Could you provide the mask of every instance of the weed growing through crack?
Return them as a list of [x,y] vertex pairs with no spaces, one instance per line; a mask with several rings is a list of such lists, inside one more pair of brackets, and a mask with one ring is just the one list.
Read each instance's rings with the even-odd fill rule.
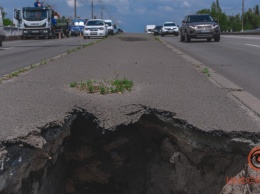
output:
[[160,38],[157,37],[153,38],[157,41],[162,42],[160,39]]
[[76,87],[78,83],[76,82],[71,82],[70,85],[70,87],[74,88],[75,87]]
[[202,73],[208,77],[210,77],[209,69],[205,67],[205,68],[202,69]]
[[99,82],[91,80],[87,80],[86,82],[72,82],[70,83],[70,87],[76,88],[82,91],[86,91],[90,93],[99,93],[103,95],[105,94],[114,93],[123,93],[126,91],[131,91],[131,90],[133,86],[133,81],[125,78],[123,79],[115,79],[110,81],[104,80],[106,81]]

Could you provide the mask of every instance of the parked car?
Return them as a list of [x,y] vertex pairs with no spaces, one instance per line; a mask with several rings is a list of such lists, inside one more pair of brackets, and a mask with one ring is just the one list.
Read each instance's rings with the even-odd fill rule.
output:
[[84,29],[83,34],[84,39],[92,37],[107,37],[108,35],[108,31],[104,20],[100,19],[89,19],[86,24]]
[[167,35],[172,34],[176,36],[177,36],[179,35],[179,31],[178,26],[174,23],[176,22],[164,22],[162,26],[161,32],[161,36],[163,36]]
[[162,26],[156,26],[153,31],[154,36],[156,36],[161,34],[161,30]]
[[114,25],[112,20],[104,20],[106,25],[107,25],[108,33],[108,35],[112,35],[113,36],[115,34]]
[[118,34],[119,33],[118,30],[119,29],[117,25],[115,23],[113,26],[114,32],[114,34]]
[[156,26],[157,25],[146,25],[145,27],[145,31],[144,29],[145,33],[152,34],[154,29]]
[[180,41],[190,42],[191,39],[206,39],[207,41],[211,41],[212,37],[216,42],[220,41],[220,27],[216,21],[208,14],[195,14],[193,15],[187,15],[182,22],[182,24],[180,28]]
[[118,33],[120,34],[125,32],[123,29],[119,28],[118,29]]
[[87,19],[82,19],[76,18],[78,19],[72,19],[70,23],[69,24],[69,35],[72,36],[76,36],[81,34],[82,33],[85,26],[85,24],[87,21]]

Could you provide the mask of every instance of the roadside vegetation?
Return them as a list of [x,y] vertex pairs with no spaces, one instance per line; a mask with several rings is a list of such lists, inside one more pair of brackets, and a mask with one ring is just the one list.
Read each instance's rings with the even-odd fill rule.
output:
[[[221,31],[229,31],[238,32],[242,30],[242,16],[240,13],[234,14],[233,12],[232,15],[228,15],[224,12],[222,10],[219,3],[219,0],[217,0],[211,4],[211,8],[209,9],[202,9],[198,11],[197,10],[197,14],[210,14],[214,19],[218,20],[218,22],[221,28]],[[252,8],[248,8],[248,10],[245,10],[243,17],[244,23],[244,28],[243,30],[250,30],[257,29],[260,25],[260,16],[259,5],[256,5]]]
[[210,77],[210,73],[208,68],[206,67],[204,67],[201,72],[208,77]]
[[125,78],[123,79],[105,80],[100,82],[93,80],[88,80],[84,82],[77,82],[75,81],[70,83],[70,87],[73,88],[75,88],[81,91],[85,91],[89,93],[99,93],[103,95],[105,94],[116,93],[125,93],[123,92],[128,91],[130,92],[133,86],[133,81]]

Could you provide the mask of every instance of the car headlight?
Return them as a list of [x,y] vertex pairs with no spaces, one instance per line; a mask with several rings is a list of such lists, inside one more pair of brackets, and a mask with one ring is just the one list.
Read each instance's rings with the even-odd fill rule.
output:
[[211,28],[219,28],[219,25],[215,24],[211,26],[213,27]]
[[189,25],[189,27],[193,29],[197,29],[197,26],[193,25]]
[[99,30],[104,30],[104,28],[102,27],[100,27]]

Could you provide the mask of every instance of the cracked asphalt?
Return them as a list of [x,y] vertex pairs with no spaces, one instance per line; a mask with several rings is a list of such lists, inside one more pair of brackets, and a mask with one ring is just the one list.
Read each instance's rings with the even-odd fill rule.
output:
[[[214,79],[209,78],[200,72],[195,64],[185,58],[172,48],[146,34],[131,34],[127,33],[107,38],[95,44],[35,68],[17,77],[0,84],[0,132],[0,141],[26,135],[33,131],[38,131],[50,122],[63,122],[65,117],[75,108],[79,107],[95,115],[99,120],[100,126],[109,129],[114,129],[117,125],[130,123],[138,120],[144,111],[144,106],[167,111],[175,113],[175,117],[186,121],[190,124],[204,131],[222,130],[224,132],[237,132],[244,131],[256,133],[260,132],[260,122],[259,115],[246,106],[242,101],[231,93]],[[126,78],[134,81],[133,91],[122,94],[113,94],[105,95],[84,93],[68,86],[72,81],[85,81],[90,79],[98,81],[115,79],[116,78]]]

